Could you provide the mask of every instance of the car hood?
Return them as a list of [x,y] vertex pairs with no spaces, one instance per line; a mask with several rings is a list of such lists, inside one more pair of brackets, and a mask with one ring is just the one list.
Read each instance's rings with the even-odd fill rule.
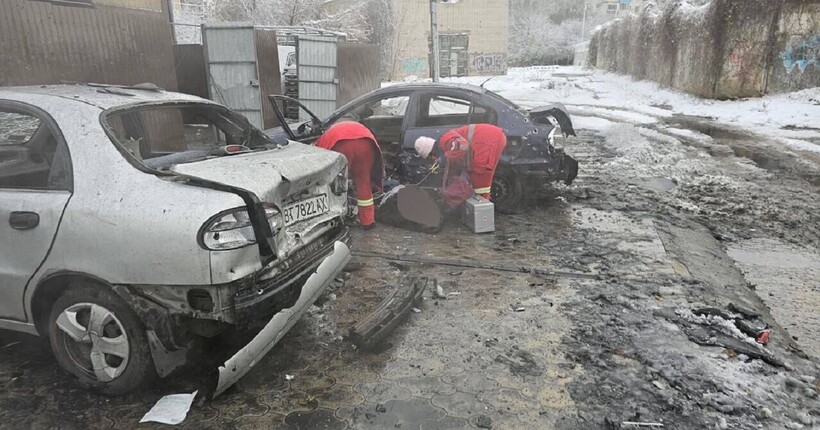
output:
[[311,187],[330,183],[345,166],[346,162],[343,156],[338,153],[291,141],[287,146],[265,151],[227,156],[191,163],[177,165],[171,168],[173,172],[249,191],[255,194],[261,201],[281,205],[290,195]]

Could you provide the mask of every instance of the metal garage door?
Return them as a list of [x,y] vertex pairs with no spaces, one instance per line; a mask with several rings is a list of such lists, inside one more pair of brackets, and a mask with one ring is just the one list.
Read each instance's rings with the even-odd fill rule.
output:
[[226,23],[204,25],[202,35],[205,52],[209,93],[212,100],[223,104],[243,114],[256,127],[263,128],[262,99],[257,65],[256,38],[254,27],[250,24]]
[[[297,70],[300,102],[320,118],[325,119],[336,109],[337,87],[338,82],[337,75],[337,41],[335,37],[326,37],[299,35],[297,41]],[[310,118],[300,118],[300,120],[307,120]],[[299,113],[304,116],[304,111]]]

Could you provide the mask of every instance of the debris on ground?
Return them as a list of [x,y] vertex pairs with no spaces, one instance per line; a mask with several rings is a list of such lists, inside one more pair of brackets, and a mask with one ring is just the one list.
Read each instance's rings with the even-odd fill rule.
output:
[[370,350],[381,342],[407,318],[409,312],[421,312],[416,306],[421,302],[422,294],[430,282],[437,282],[424,277],[408,277],[403,279],[388,297],[384,299],[374,311],[350,328],[349,338],[352,343],[362,350]]
[[513,304],[515,305],[510,305],[509,309],[514,312],[522,312],[526,310],[526,308],[520,304]]
[[140,423],[155,422],[163,424],[174,425],[182,423],[185,419],[198,392],[197,390],[189,394],[177,394],[164,396],[146,413],[140,421]]
[[705,346],[716,346],[729,349],[739,356],[742,355],[751,359],[759,359],[775,367],[788,368],[787,364],[780,358],[776,357],[773,353],[764,349],[762,345],[756,342],[754,337],[750,337],[738,328],[732,317],[715,308],[703,308],[693,311],[682,309],[675,310],[665,309],[657,311],[656,315],[662,317],[679,326],[692,342]]
[[491,418],[485,415],[479,415],[476,420],[476,426],[479,428],[488,429],[492,429],[492,422]]
[[444,290],[442,286],[437,283],[439,282],[435,282],[435,298],[440,299],[447,299],[447,295]]
[[626,421],[622,423],[622,428],[645,428],[643,427],[652,428],[661,428],[665,426],[661,423],[636,422]]

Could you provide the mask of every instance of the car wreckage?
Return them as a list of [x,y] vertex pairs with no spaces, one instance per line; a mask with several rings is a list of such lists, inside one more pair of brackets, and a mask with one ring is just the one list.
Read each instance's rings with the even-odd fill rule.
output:
[[[467,124],[488,123],[501,127],[509,138],[495,175],[492,192],[492,200],[501,211],[514,212],[529,198],[541,195],[546,185],[558,181],[571,184],[578,174],[578,162],[565,153],[563,147],[566,137],[576,135],[571,119],[565,107],[558,103],[533,109],[525,109],[482,87],[464,84],[416,83],[395,85],[373,91],[341,107],[326,119],[320,119],[301,103],[288,97],[275,95],[268,96],[281,123],[289,126],[265,130],[274,141],[285,143],[288,139],[312,144],[334,123],[344,120],[358,121],[368,127],[376,137],[384,155],[388,177],[404,184],[415,184],[425,188],[436,188],[441,186],[443,171],[432,171],[433,161],[415,156],[414,143],[418,137],[426,136],[437,139],[450,130]],[[300,120],[288,122],[280,106],[283,101],[300,106]]]
[[186,362],[186,355],[195,341],[237,328],[251,334],[263,327],[250,342],[220,367],[214,396],[225,390],[254,366],[317,299],[349,261],[348,231],[343,219],[347,212],[347,164],[342,155],[294,142],[282,146],[270,140],[241,115],[209,100],[159,90],[152,86],[125,87],[76,85],[0,88],[0,268],[0,328],[49,337],[57,362],[84,386],[108,394],[121,394],[135,389],[155,374],[164,377]]

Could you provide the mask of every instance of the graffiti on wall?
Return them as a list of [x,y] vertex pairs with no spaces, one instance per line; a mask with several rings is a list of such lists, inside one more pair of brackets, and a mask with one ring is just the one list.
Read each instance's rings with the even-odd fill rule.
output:
[[403,60],[401,66],[401,72],[408,75],[419,74],[426,74],[429,70],[428,66],[427,59],[423,58],[412,58]]
[[472,54],[470,63],[471,67],[471,70],[479,74],[505,73],[507,69],[506,60],[506,54]]
[[818,67],[818,57],[820,57],[820,34],[812,38],[801,40],[793,40],[788,43],[784,51],[780,54],[788,73],[792,73],[795,67],[803,74],[810,66]]
[[740,40],[732,41],[726,61],[726,72],[728,77],[743,82],[754,82],[756,67],[756,50],[751,47],[746,41]]

